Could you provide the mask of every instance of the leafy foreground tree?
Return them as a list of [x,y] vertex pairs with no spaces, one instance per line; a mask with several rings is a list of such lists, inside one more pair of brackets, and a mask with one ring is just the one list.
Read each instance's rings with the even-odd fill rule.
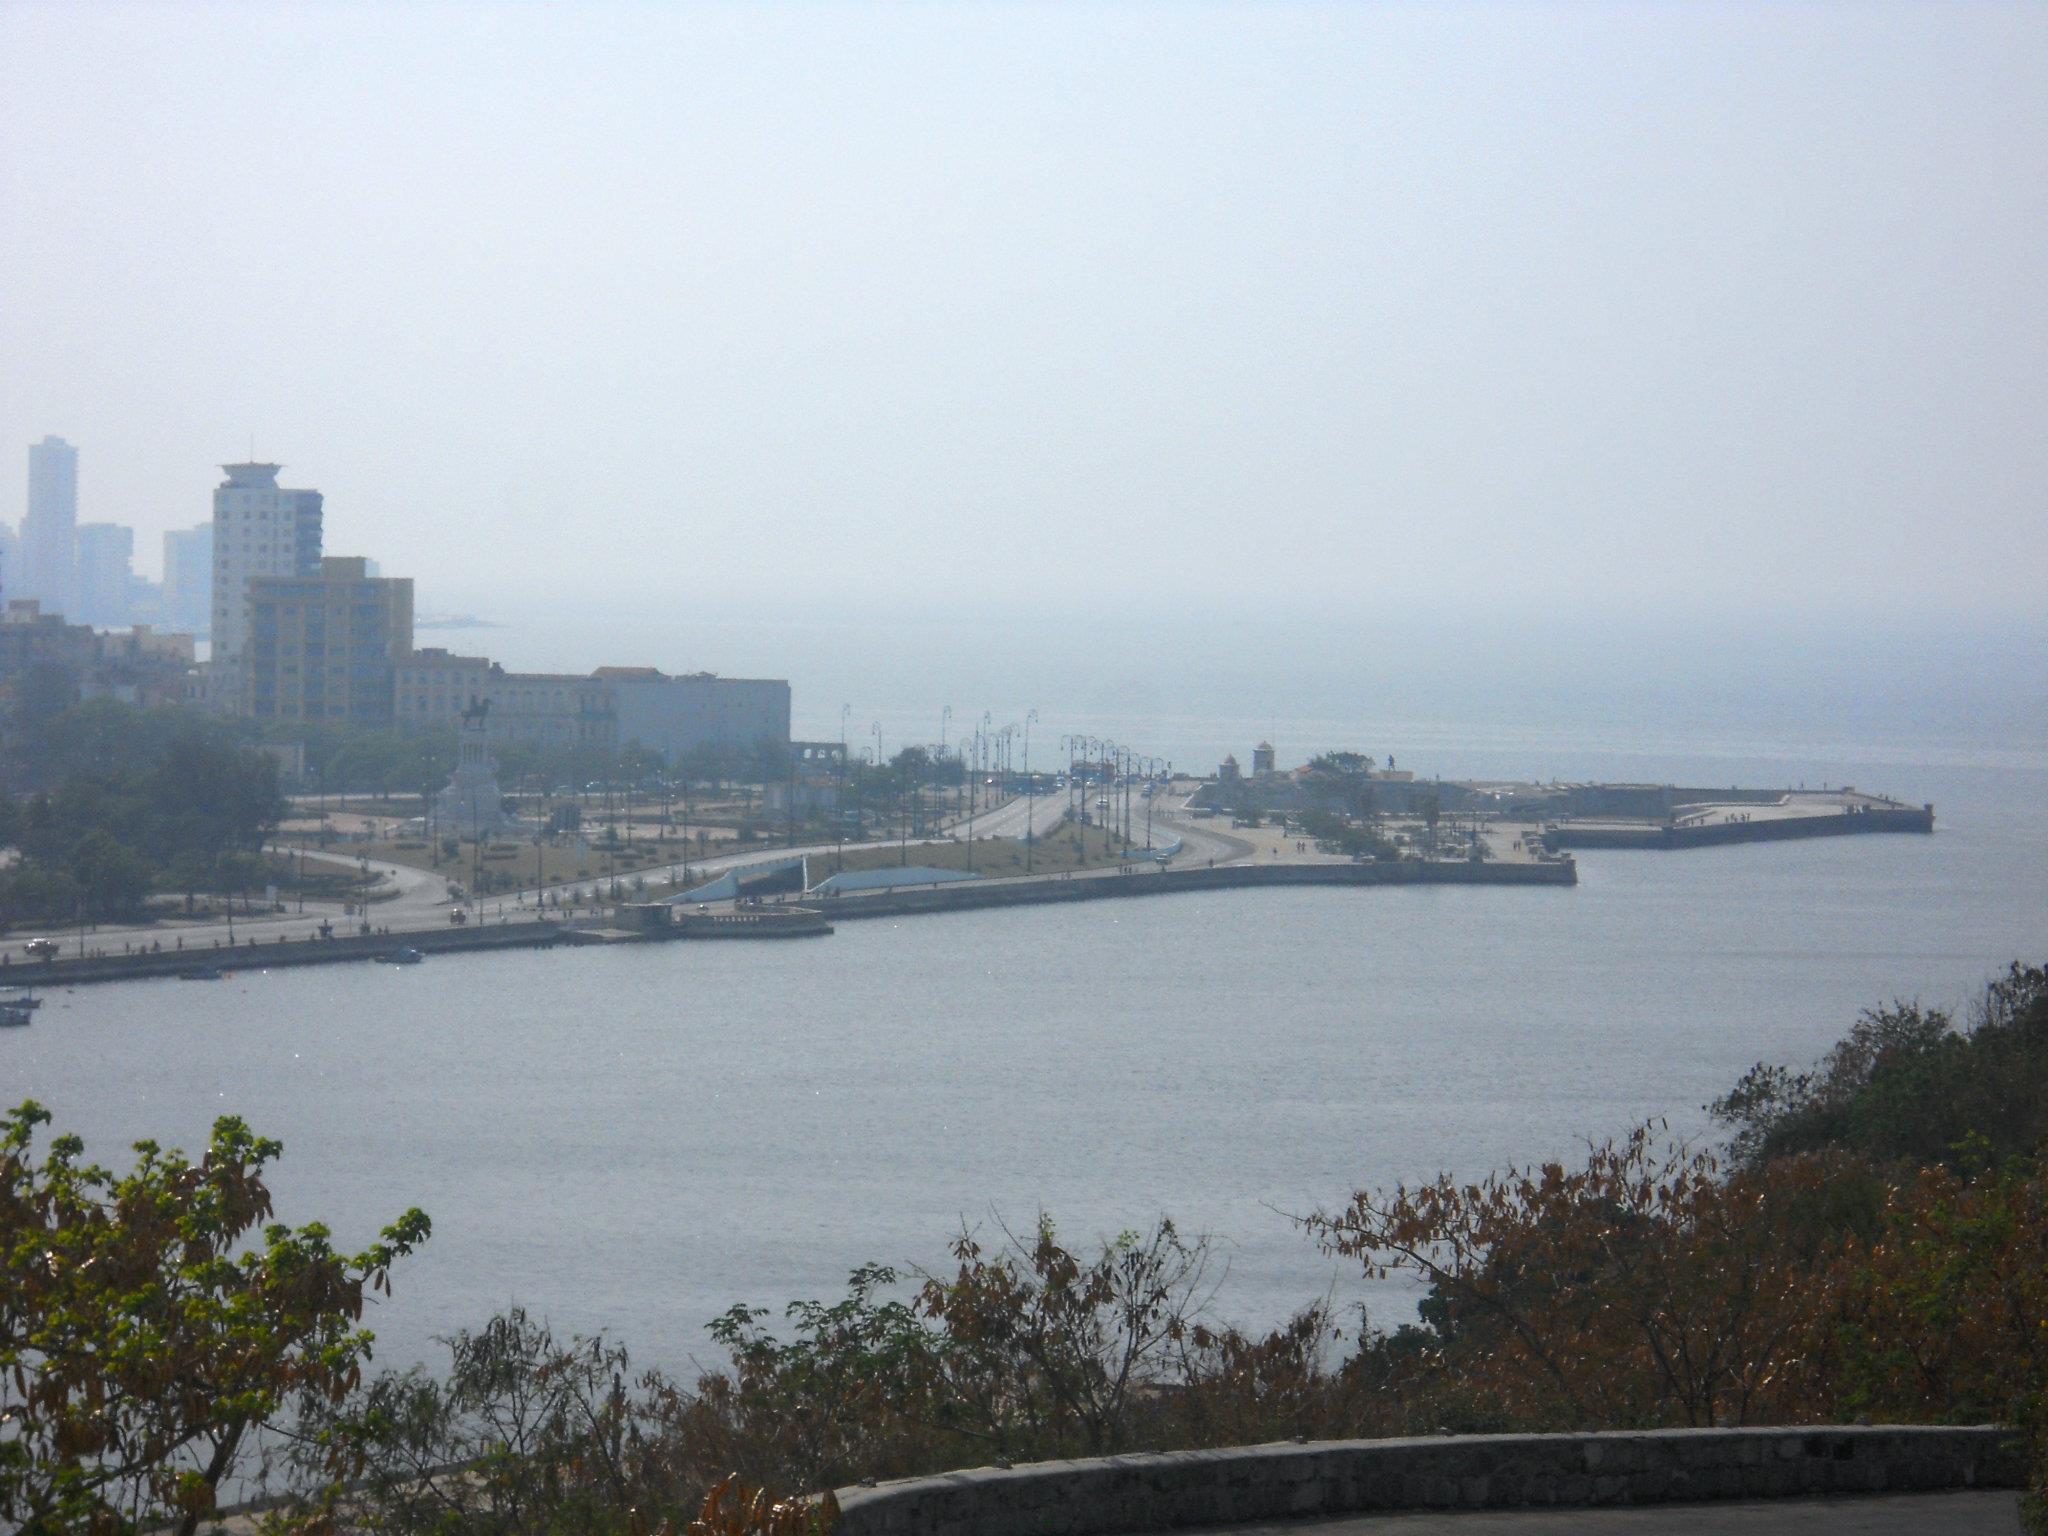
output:
[[1728,1173],[1710,1153],[1670,1143],[1646,1126],[1621,1142],[1593,1147],[1582,1169],[1554,1163],[1460,1184],[1451,1180],[1356,1195],[1348,1207],[1310,1219],[1327,1250],[1361,1260],[1374,1276],[1409,1269],[1431,1283],[1426,1346],[1415,1351],[1404,1385],[1443,1389],[1503,1425],[1549,1428],[1847,1421],[1860,1413],[1913,1422],[2020,1419],[2048,1376],[2048,1167],[2037,1161],[1967,1178],[1937,1167],[1899,1179],[1844,1153],[1802,1155]]
[[125,1177],[79,1161],[84,1147],[76,1136],[54,1136],[38,1162],[34,1145],[49,1112],[28,1101],[0,1121],[0,1503],[0,1525],[26,1530],[108,1532],[169,1525],[188,1536],[215,1507],[216,1491],[255,1435],[298,1399],[339,1401],[359,1386],[372,1335],[358,1327],[366,1287],[386,1290],[390,1265],[429,1235],[426,1215],[410,1210],[362,1254],[338,1255],[322,1226],[262,1225],[259,1247],[244,1242],[273,1212],[262,1172],[282,1151],[231,1116],[216,1122],[207,1152],[196,1164],[149,1141],[135,1144],[136,1165]]
[[2031,1155],[2048,1146],[2048,968],[2013,964],[2005,977],[1991,983],[1964,1028],[1945,1011],[1900,1002],[1862,1014],[1848,1035],[1814,1068],[1798,1074],[1780,1065],[1760,1064],[1710,1110],[1733,1133],[1731,1153],[1743,1165],[1757,1166],[1777,1157],[1831,1147],[1850,1149],[1881,1161],[1956,1167]]
[[2034,1445],[2036,1529],[2048,1467],[2048,1156],[1962,1174],[1944,1166],[1904,1171],[1831,1149],[1725,1170],[1710,1153],[1671,1144],[1650,1127],[1591,1151],[1583,1169],[1553,1163],[1463,1184],[1450,1180],[1356,1195],[1349,1206],[1309,1223],[1326,1250],[1358,1259],[1375,1276],[1408,1269],[1431,1283],[1425,1328],[1369,1341],[1356,1364],[1414,1416],[1463,1429],[1564,1429],[1852,1421],[2004,1423],[2022,1427]]
[[[789,1338],[768,1333],[761,1309],[736,1307],[713,1327],[732,1360],[686,1389],[658,1372],[634,1372],[624,1348],[603,1339],[560,1339],[520,1311],[449,1340],[450,1370],[442,1380],[418,1371],[378,1378],[341,1403],[321,1404],[291,1448],[287,1481],[302,1490],[279,1523],[394,1533],[651,1533],[706,1529],[713,1503],[733,1518],[737,1504],[720,1482],[736,1476],[755,1486],[806,1490],[1012,1459],[1271,1438],[1326,1428],[1307,1409],[1333,1400],[1320,1363],[1328,1321],[1314,1308],[1289,1332],[1258,1342],[1199,1323],[1207,1247],[1181,1239],[1169,1222],[1077,1254],[1044,1221],[1030,1236],[990,1249],[968,1234],[955,1241],[956,1269],[908,1289],[884,1266],[859,1269],[841,1301],[794,1303]],[[752,1503],[771,1517],[773,1501],[749,1493]]]

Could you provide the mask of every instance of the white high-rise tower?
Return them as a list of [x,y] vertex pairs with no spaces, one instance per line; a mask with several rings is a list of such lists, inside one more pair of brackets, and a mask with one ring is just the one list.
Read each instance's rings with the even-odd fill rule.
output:
[[219,706],[234,708],[242,695],[242,660],[249,633],[250,604],[248,582],[257,576],[311,576],[319,573],[322,548],[323,497],[318,491],[283,489],[277,486],[278,464],[241,463],[222,466],[228,477],[214,492],[210,694]]

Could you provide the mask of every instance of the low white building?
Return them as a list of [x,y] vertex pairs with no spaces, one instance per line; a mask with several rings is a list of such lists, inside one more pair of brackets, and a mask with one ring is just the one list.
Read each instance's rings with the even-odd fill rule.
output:
[[672,764],[682,755],[704,746],[750,748],[764,741],[785,749],[791,741],[791,691],[786,680],[724,678],[707,672],[672,677],[654,668],[602,667],[593,676],[609,685],[616,718],[616,739],[621,747],[634,743],[660,753]]
[[751,750],[764,741],[786,748],[790,743],[791,697],[787,680],[727,679],[706,672],[672,677],[653,667],[604,667],[591,674],[513,673],[486,658],[428,648],[412,652],[396,668],[395,719],[405,729],[451,728],[476,703],[489,705],[492,740],[617,751],[633,743],[663,754],[672,765],[679,756],[705,745]]

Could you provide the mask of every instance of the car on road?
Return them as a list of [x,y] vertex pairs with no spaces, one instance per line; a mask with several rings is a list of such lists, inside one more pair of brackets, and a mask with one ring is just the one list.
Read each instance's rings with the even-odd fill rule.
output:
[[30,940],[25,947],[25,951],[30,957],[53,959],[58,955],[60,947],[56,940],[46,937]]

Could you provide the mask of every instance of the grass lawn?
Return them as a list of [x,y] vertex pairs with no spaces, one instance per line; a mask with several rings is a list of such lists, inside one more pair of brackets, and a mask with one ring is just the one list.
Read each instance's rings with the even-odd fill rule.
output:
[[[536,850],[530,839],[486,840],[479,858],[471,840],[461,840],[457,855],[443,854],[437,863],[424,838],[337,843],[322,851],[329,860],[351,864],[359,857],[437,873],[466,887],[470,884],[473,867],[481,871],[479,894],[532,887],[535,881]],[[573,840],[560,846],[545,844],[539,851],[541,877],[545,883],[600,879],[613,872],[622,877],[681,859],[683,851],[680,840],[657,841],[643,837],[610,851],[595,841],[580,855]],[[712,844],[714,854],[731,845]],[[691,857],[701,856],[693,846]]]
[[[1123,847],[1122,840],[1096,827],[1085,829],[1086,859],[1081,859],[1080,831],[1071,821],[1062,822],[1056,831],[1039,837],[1030,851],[1028,871],[1026,845],[1022,839],[975,838],[971,866],[975,873],[992,877],[1059,872],[1083,868],[1097,868],[1116,861],[1115,852]],[[906,861],[911,865],[962,870],[969,869],[969,846],[964,841],[910,846],[905,856],[897,845],[882,843],[847,847],[843,856],[827,853],[810,857],[810,874],[814,883],[842,870],[857,871],[896,866]]]

